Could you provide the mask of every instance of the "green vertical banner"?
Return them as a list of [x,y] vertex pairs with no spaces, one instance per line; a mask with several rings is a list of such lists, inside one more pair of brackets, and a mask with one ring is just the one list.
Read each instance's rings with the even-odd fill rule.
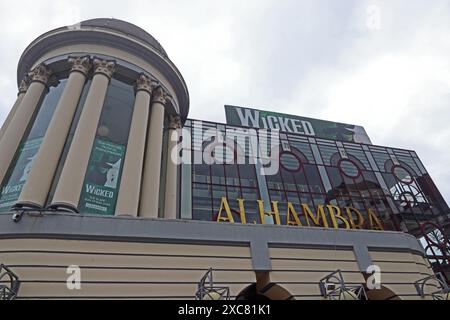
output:
[[91,213],[109,215],[114,215],[117,198],[125,152],[126,147],[122,145],[113,143],[102,139],[96,138],[91,154],[80,198],[79,209],[81,213]]
[[5,212],[9,210],[14,203],[18,200],[23,186],[27,180],[29,172],[31,171],[33,161],[38,152],[43,139],[41,136],[40,138],[32,139],[25,142],[21,143],[18,149],[11,174],[1,189],[0,200],[0,212]]

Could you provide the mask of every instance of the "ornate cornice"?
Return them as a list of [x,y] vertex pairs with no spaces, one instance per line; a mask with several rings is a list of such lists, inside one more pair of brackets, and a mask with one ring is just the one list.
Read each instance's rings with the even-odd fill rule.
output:
[[182,124],[180,116],[176,115],[169,115],[169,129],[173,130],[177,130],[182,128]]
[[143,74],[142,75],[141,73],[136,81],[135,88],[136,92],[141,91],[145,91],[149,93],[150,95],[152,94],[153,86],[151,79]]
[[40,82],[46,85],[47,85],[50,78],[52,74],[51,70],[44,64],[40,64],[30,71],[28,75],[30,78],[32,83],[33,82]]
[[92,66],[92,64],[89,56],[85,56],[81,57],[70,57],[68,58],[68,62],[71,66],[71,68],[70,72],[79,72],[83,74],[85,76],[87,76]]
[[159,103],[165,106],[167,98],[167,94],[164,89],[160,86],[159,86],[154,90],[153,95],[153,103]]
[[[67,55],[75,55],[72,46],[97,44],[107,47],[112,47],[129,53],[145,61],[149,64],[154,66],[170,86],[171,92],[176,98],[174,102],[175,113],[179,113],[183,120],[187,117],[189,110],[189,95],[186,83],[184,81],[180,72],[171,60],[164,58],[155,51],[134,39],[124,36],[119,36],[117,33],[107,32],[99,28],[87,28],[84,30],[78,30],[65,28],[61,28],[46,33],[39,38],[27,47],[20,59],[18,70],[18,85],[25,74],[35,62],[40,60],[45,54],[56,50],[61,51],[61,58],[67,59]],[[107,55],[107,51],[100,51],[91,55],[92,59],[95,54]],[[102,56],[97,59],[113,60],[116,58]],[[141,68],[144,66],[137,66]]]
[[110,80],[115,70],[115,65],[116,65],[114,61],[110,61],[98,59],[94,59],[93,63],[94,67],[94,74],[102,74],[106,76],[107,76]]
[[31,79],[29,75],[26,75],[22,80],[19,86],[18,93],[19,94],[26,93],[26,92],[28,89],[31,82]]

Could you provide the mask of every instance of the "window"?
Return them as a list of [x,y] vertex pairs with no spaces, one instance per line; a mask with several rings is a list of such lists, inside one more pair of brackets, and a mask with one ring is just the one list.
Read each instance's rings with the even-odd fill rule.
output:
[[121,176],[133,111],[135,95],[133,86],[116,79],[112,79],[108,88],[98,125],[96,137],[93,144],[84,183],[79,202],[78,208],[81,212],[111,215],[115,214],[115,208],[120,184]]
[[405,168],[401,166],[393,166],[392,172],[398,181],[408,184],[411,184],[413,181],[412,174]]
[[[267,212],[272,210],[270,201],[277,201],[282,223],[286,223],[287,202],[292,202],[298,213],[302,211],[300,204],[307,204],[312,209],[317,210],[317,206],[331,204],[338,205],[345,214],[345,207],[352,207],[360,211],[367,223],[369,208],[378,217],[385,228],[398,230],[398,224],[395,217],[399,210],[404,214],[433,214],[433,208],[419,187],[420,180],[405,162],[400,161],[401,166],[394,166],[391,157],[393,153],[388,153],[387,148],[372,146],[363,146],[355,144],[339,144],[330,140],[319,140],[316,145],[304,137],[291,134],[283,137],[283,149],[279,157],[280,162],[279,171],[274,174],[258,177],[254,165],[244,164],[233,164],[208,166],[198,165],[194,169],[194,180],[205,184],[210,188],[208,212],[209,219],[217,213],[220,196],[226,194],[232,213],[237,214],[239,209],[236,200],[238,194],[244,199],[247,218],[247,223],[260,222],[256,199],[264,198],[264,207]],[[198,205],[198,213],[192,212],[199,216],[203,209]],[[208,124],[208,128],[217,128],[217,124]],[[303,217],[300,213],[301,222],[305,222]],[[265,181],[266,185],[257,184]],[[270,223],[270,218],[265,222]],[[390,197],[389,193],[395,196]]]
[[60,176],[72,141],[75,130],[78,124],[79,119],[88,93],[90,88],[91,80],[87,80],[85,84],[75,112],[74,118],[72,120],[71,126],[66,140],[58,166],[55,173],[47,200],[46,206],[50,205]]
[[294,154],[294,153],[285,151],[280,154],[280,163],[283,168],[287,171],[292,172],[296,172],[300,171],[302,167],[302,163],[299,157]]
[[33,161],[37,154],[60,98],[66,84],[67,80],[63,78],[56,87],[51,87],[46,95],[41,99],[40,106],[38,106],[36,116],[31,120],[31,124],[25,133],[17,151],[8,173],[2,185],[2,191],[0,197],[0,212],[8,211],[15,203],[18,199],[23,186],[26,183],[28,175],[32,168]]
[[342,173],[346,176],[350,178],[356,179],[360,176],[361,172],[357,165],[351,160],[347,159],[342,159],[338,164],[338,166]]

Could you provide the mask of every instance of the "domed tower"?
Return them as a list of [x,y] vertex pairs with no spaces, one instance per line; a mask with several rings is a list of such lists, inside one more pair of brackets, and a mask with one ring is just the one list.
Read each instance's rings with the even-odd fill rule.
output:
[[177,214],[177,165],[171,160],[169,151],[177,142],[175,134],[185,121],[189,110],[189,93],[182,76],[158,41],[141,28],[121,20],[100,18],[84,21],[74,26],[58,28],[41,35],[26,48],[20,59],[17,73],[19,89],[18,97],[0,132],[0,178],[2,189],[0,200],[0,212],[15,209],[49,209],[96,214],[175,218]]

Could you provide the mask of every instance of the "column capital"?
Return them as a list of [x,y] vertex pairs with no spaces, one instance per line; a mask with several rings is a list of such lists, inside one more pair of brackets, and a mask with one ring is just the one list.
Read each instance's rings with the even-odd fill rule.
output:
[[79,72],[83,74],[85,76],[87,76],[92,66],[91,61],[89,56],[84,56],[80,57],[70,57],[68,58],[68,62],[71,66],[71,68],[70,72]]
[[182,128],[182,126],[181,117],[177,115],[169,115],[169,130],[177,130]]
[[25,75],[21,82],[20,83],[18,91],[18,94],[24,93],[28,90],[29,86],[31,83],[31,79],[29,75]]
[[159,104],[165,105],[167,98],[167,94],[165,90],[160,86],[159,86],[154,90],[153,95],[153,103],[161,103]]
[[40,82],[44,84],[45,85],[47,85],[48,81],[49,81],[52,74],[51,70],[45,65],[46,64],[41,63],[28,73],[29,78],[30,76],[31,82]]
[[137,80],[136,81],[135,87],[136,93],[140,91],[145,91],[149,93],[150,95],[152,94],[153,86],[152,82],[150,78],[143,74],[140,74]]
[[115,70],[115,65],[116,65],[114,61],[103,60],[95,58],[93,62],[94,68],[94,74],[102,74],[106,76],[107,76],[110,80]]

